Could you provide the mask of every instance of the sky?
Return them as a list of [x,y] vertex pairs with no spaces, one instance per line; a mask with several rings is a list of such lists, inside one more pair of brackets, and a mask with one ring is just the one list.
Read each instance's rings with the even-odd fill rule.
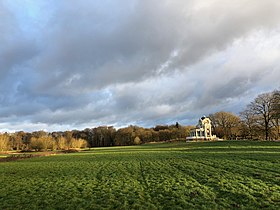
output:
[[0,132],[47,130],[52,131],[90,128],[105,125],[110,125],[120,128],[131,124],[146,127],[152,127],[159,124],[172,124],[193,125],[201,116],[220,111],[226,111],[238,114],[259,94],[280,88],[280,0],[274,0],[184,0],[73,0],[0,0]]

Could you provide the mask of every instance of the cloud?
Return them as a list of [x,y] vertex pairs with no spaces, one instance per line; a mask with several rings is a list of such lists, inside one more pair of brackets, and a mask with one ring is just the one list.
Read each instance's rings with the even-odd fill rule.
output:
[[[219,1],[211,1],[207,4],[200,1],[187,1],[187,3],[181,3],[177,1],[164,1],[160,4],[156,1],[122,1],[122,7],[118,7],[110,1],[102,4],[82,1],[74,4],[62,1],[50,23],[51,30],[47,27],[42,38],[53,44],[47,44],[36,66],[40,75],[44,78],[38,85],[39,90],[49,89],[48,93],[57,94],[57,88],[60,94],[67,94],[69,89],[86,92],[105,87],[111,84],[119,83],[134,82],[155,76],[159,73],[167,73],[176,69],[182,69],[197,62],[204,57],[217,51],[223,50],[236,39],[246,36],[253,31],[274,27],[278,23],[279,17],[278,10],[280,6],[276,1],[256,4],[251,1],[241,2],[226,1],[226,4]],[[57,74],[46,74],[52,70]],[[167,63],[164,69],[160,68]]]
[[33,2],[27,0],[11,2],[0,1],[0,42],[3,43],[0,48],[0,122],[9,127],[9,122],[18,125],[22,122],[33,124],[56,125],[60,128],[97,126],[101,124],[110,124],[121,126],[133,123],[148,126],[160,123],[168,123],[181,120],[185,124],[194,122],[201,115],[210,113],[221,109],[238,113],[247,103],[259,93],[278,88],[280,47],[279,35],[280,25],[280,3],[275,0],[269,0],[264,2],[219,0],[203,1],[192,0],[184,1],[164,0],[160,2],[154,0],[110,1],[40,1]]

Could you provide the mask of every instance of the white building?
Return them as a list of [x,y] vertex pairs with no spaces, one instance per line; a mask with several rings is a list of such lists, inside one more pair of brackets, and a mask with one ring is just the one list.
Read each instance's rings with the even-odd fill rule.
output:
[[212,135],[212,131],[211,120],[208,118],[204,116],[200,118],[198,123],[196,127],[197,128],[192,129],[190,133],[190,136],[185,139],[189,140],[215,140],[217,139],[216,135]]

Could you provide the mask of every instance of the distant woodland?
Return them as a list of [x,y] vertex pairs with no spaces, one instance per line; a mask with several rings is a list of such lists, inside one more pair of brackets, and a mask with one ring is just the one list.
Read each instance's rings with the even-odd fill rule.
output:
[[[93,147],[98,147],[132,145],[137,145],[150,142],[154,142],[176,140],[182,140],[189,135],[190,129],[195,126],[183,126],[176,122],[174,125],[158,125],[152,128],[145,128],[132,125],[124,128],[116,129],[111,126],[102,126],[94,128],[88,128],[81,131],[77,130],[50,133],[42,131],[38,131],[30,133],[22,131],[11,133],[4,133],[0,134],[0,151],[10,151],[10,150],[25,151],[66,150]],[[228,112],[221,111],[216,113],[210,114],[208,117],[212,120],[213,132],[217,137],[229,140],[231,139],[266,140],[279,140],[280,136],[280,90],[274,91],[258,95],[251,103],[247,105],[243,111],[238,115]]]

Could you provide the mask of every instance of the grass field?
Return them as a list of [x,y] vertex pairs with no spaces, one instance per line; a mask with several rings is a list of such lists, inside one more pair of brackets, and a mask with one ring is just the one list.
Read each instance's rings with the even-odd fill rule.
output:
[[150,144],[139,146],[98,148],[78,153],[64,154],[46,157],[40,157],[10,162],[0,162],[0,209],[145,209],[230,209],[234,208],[249,209],[280,209],[280,142],[266,142],[226,141],[224,142],[172,143]]

